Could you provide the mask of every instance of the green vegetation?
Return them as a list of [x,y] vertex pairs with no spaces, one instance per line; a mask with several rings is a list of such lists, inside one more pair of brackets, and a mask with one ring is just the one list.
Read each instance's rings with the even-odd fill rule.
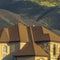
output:
[[59,6],[60,4],[60,0],[33,0],[33,2],[35,2],[43,6],[52,7]]

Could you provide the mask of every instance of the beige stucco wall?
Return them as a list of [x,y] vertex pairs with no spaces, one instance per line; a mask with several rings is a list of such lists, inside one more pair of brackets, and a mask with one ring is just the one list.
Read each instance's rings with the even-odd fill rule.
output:
[[36,55],[35,60],[48,60],[48,57],[41,57],[37,56]]
[[29,57],[25,56],[27,57],[18,57],[15,59],[20,60],[48,60],[48,58],[46,57],[38,57],[40,56],[33,57]]
[[[9,46],[5,43],[0,43],[0,60],[5,60],[8,59],[4,57],[8,56],[10,53],[10,46]],[[4,52],[3,54],[2,48],[3,46],[7,46],[7,53]],[[6,56],[2,56],[5,55],[6,55]]]
[[[58,57],[60,53],[59,49],[60,51],[60,43],[56,42],[50,42],[50,59],[53,60],[57,60]],[[56,55],[53,55],[53,51],[54,53],[53,49],[53,45],[56,44]]]

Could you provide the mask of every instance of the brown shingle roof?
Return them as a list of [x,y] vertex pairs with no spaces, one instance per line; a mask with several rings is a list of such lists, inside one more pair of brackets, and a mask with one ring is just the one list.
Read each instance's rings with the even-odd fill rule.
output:
[[27,26],[23,25],[22,23],[18,23],[18,32],[19,30],[18,34],[19,32],[20,41],[24,42],[28,42],[29,40],[27,29]]
[[33,25],[31,28],[34,40],[37,42],[44,41],[51,41],[60,42],[60,36],[54,33],[46,28],[42,26],[37,26],[33,27]]
[[51,40],[49,38],[49,34],[44,34],[41,26],[34,26],[36,27],[31,27],[32,32],[34,40],[37,42],[42,41],[46,41]]
[[16,52],[14,56],[17,56],[15,57],[20,56],[18,57],[25,56],[43,56],[44,57],[49,55],[41,48],[41,47],[34,43],[33,45],[32,42],[27,43],[24,47],[22,47],[24,48]]
[[4,28],[4,29],[1,30],[3,31],[0,31],[1,32],[0,37],[0,42],[9,42],[10,38],[9,35],[8,28]]
[[[28,30],[30,30],[29,32],[31,33],[31,30],[32,30],[32,34],[33,34],[34,41],[39,42],[39,41],[56,41],[56,42],[60,42],[60,36],[55,34],[55,33],[52,32],[51,31],[41,26],[35,26],[33,27],[33,26],[31,26],[31,30],[26,28],[29,28],[23,24],[25,24],[19,23],[9,28],[5,28],[2,31],[0,31],[1,34],[0,34],[0,42],[16,42],[16,41],[20,41],[20,42],[28,42],[29,41],[29,36],[28,35],[29,33],[28,33]],[[30,37],[31,37],[31,34]],[[30,28],[30,26],[29,27]],[[4,38],[3,38],[4,37]]]
[[54,41],[52,42],[56,41],[54,42],[60,42],[60,36],[51,31],[46,28],[42,26],[43,32],[43,34],[49,34],[50,41]]
[[27,27],[20,23],[17,24],[9,28],[5,28],[1,31],[0,42],[20,42],[18,41],[23,42],[28,42],[28,38]]
[[23,47],[24,48],[20,50],[15,53],[15,56],[26,56],[31,55],[35,55],[33,47],[33,44],[32,43],[28,43]]
[[16,52],[14,56],[21,56],[19,57],[24,56],[48,56],[48,54],[39,46],[35,43],[31,35],[31,31],[29,27],[28,26],[27,32],[28,30],[29,41],[22,49]]

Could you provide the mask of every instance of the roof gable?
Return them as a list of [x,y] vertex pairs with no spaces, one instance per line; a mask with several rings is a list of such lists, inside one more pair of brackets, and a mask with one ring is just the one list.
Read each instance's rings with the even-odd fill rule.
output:
[[5,28],[1,31],[0,42],[9,42],[10,38],[9,35],[8,28]]
[[50,35],[46,33],[45,35],[43,32],[43,30],[41,26],[34,26],[36,27],[31,27],[33,37],[36,42],[42,41],[46,41],[50,40],[49,36]]
[[41,47],[36,44],[31,34],[31,31],[29,27],[28,26],[28,31],[29,41],[23,48],[15,53],[15,56],[20,56],[18,57],[25,56],[48,56],[48,55]]
[[42,26],[43,32],[45,34],[49,34],[50,41],[53,41],[60,42],[60,36],[51,31],[46,28]]
[[10,42],[28,42],[29,40],[27,29],[27,28],[24,24],[20,23],[19,23],[15,25],[10,27],[11,28],[5,28],[1,31],[0,32],[1,33],[0,40],[2,42],[7,42],[5,43]]

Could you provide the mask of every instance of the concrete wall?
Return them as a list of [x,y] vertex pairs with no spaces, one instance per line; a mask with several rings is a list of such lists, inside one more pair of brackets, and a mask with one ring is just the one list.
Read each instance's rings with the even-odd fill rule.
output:
[[27,29],[27,27],[21,23],[19,23],[18,26],[19,33],[20,41],[23,42],[21,41],[25,42],[29,42],[28,34]]
[[15,43],[11,43],[9,44],[10,48],[10,52],[14,52],[18,50],[21,50],[26,44],[26,42],[19,42],[21,43],[17,42]]

